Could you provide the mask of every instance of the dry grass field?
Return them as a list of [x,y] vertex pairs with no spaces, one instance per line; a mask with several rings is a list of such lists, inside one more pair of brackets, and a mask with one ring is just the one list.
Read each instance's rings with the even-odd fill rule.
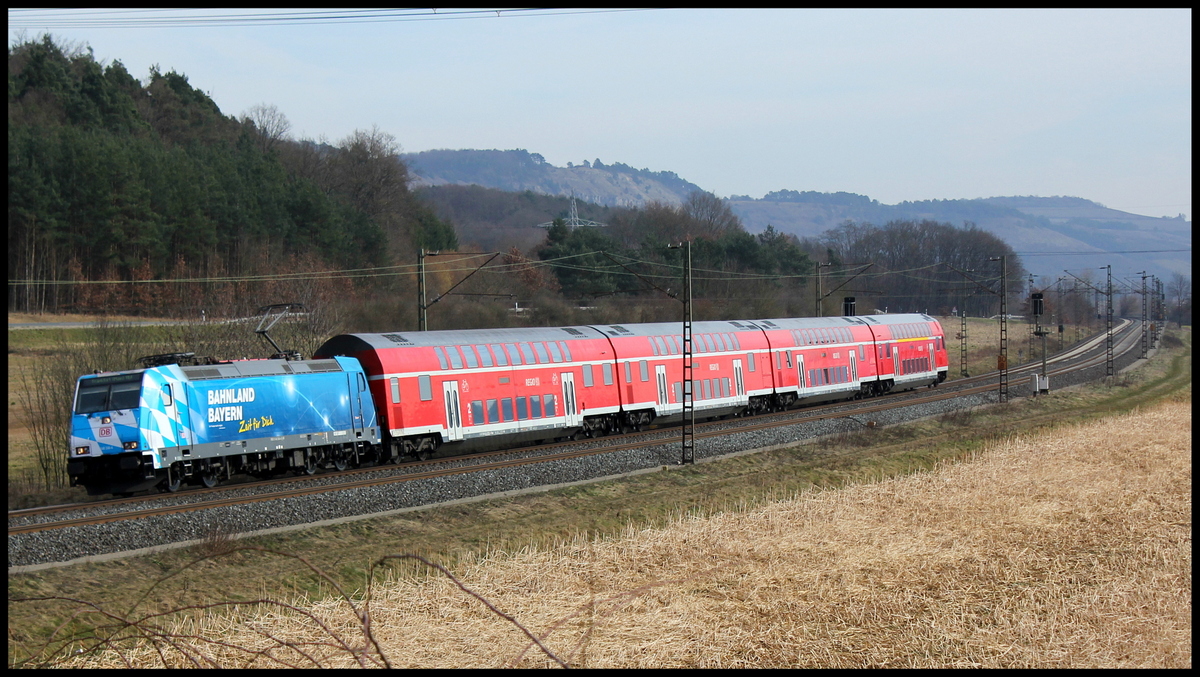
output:
[[[1188,393],[1141,411],[996,442],[967,461],[925,472],[806,494],[750,509],[676,519],[669,525],[478,558],[455,566],[457,581],[507,614],[546,646],[544,654],[517,625],[501,617],[440,573],[377,580],[369,603],[370,630],[377,648],[365,639],[361,622],[345,601],[296,599],[296,610],[271,605],[212,614],[174,628],[176,646],[187,647],[190,659],[162,643],[61,661],[61,667],[142,667],[217,664],[225,667],[296,665],[348,666],[386,662],[394,667],[556,666],[556,659],[577,667],[1030,667],[1191,667],[1191,405]],[[362,609],[362,591],[350,595]]]

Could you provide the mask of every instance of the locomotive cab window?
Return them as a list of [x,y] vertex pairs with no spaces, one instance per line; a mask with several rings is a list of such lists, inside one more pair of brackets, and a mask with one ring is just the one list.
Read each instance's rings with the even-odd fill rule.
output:
[[171,390],[171,386],[168,384],[164,384],[162,390],[162,397],[163,405],[167,407],[171,407],[173,400]]
[[108,377],[102,377],[81,381],[77,394],[75,412],[81,414],[112,410],[137,408],[139,403],[142,374],[136,374]]

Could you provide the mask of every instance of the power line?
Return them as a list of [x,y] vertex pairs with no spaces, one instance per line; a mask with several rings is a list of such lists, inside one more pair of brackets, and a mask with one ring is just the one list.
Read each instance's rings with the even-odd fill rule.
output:
[[207,13],[203,10],[156,9],[152,10],[79,10],[9,9],[9,29],[132,28],[266,26],[345,23],[374,23],[552,16],[640,11],[648,9],[568,9],[502,8],[498,9],[466,9],[460,10],[416,9],[310,10],[270,12],[215,10],[222,13]]

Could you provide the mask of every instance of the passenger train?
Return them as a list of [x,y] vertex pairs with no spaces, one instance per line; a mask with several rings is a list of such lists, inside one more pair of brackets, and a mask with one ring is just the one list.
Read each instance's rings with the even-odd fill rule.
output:
[[[124,494],[152,488],[175,492],[183,483],[211,486],[238,473],[266,477],[287,472],[313,474],[318,468],[387,462],[581,436],[598,436],[680,421],[684,413],[685,383],[681,323],[655,323],[415,332],[343,334],[329,339],[310,360],[243,360],[192,366],[168,364],[135,370],[81,376],[77,384],[68,475],[91,494]],[[757,413],[822,402],[868,396],[940,383],[947,376],[948,360],[941,324],[926,314],[693,322],[691,397],[696,419]]]

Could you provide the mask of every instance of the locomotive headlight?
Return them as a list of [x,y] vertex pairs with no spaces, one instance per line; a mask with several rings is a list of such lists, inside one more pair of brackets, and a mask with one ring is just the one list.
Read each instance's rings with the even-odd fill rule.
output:
[[75,447],[75,451],[77,455],[87,455],[89,452],[89,447],[85,446]]
[[107,424],[111,423],[111,417],[107,416],[103,416],[101,420],[102,425],[103,424]]
[[123,448],[127,450],[136,450],[138,447],[138,443],[135,441],[131,441],[123,443]]

